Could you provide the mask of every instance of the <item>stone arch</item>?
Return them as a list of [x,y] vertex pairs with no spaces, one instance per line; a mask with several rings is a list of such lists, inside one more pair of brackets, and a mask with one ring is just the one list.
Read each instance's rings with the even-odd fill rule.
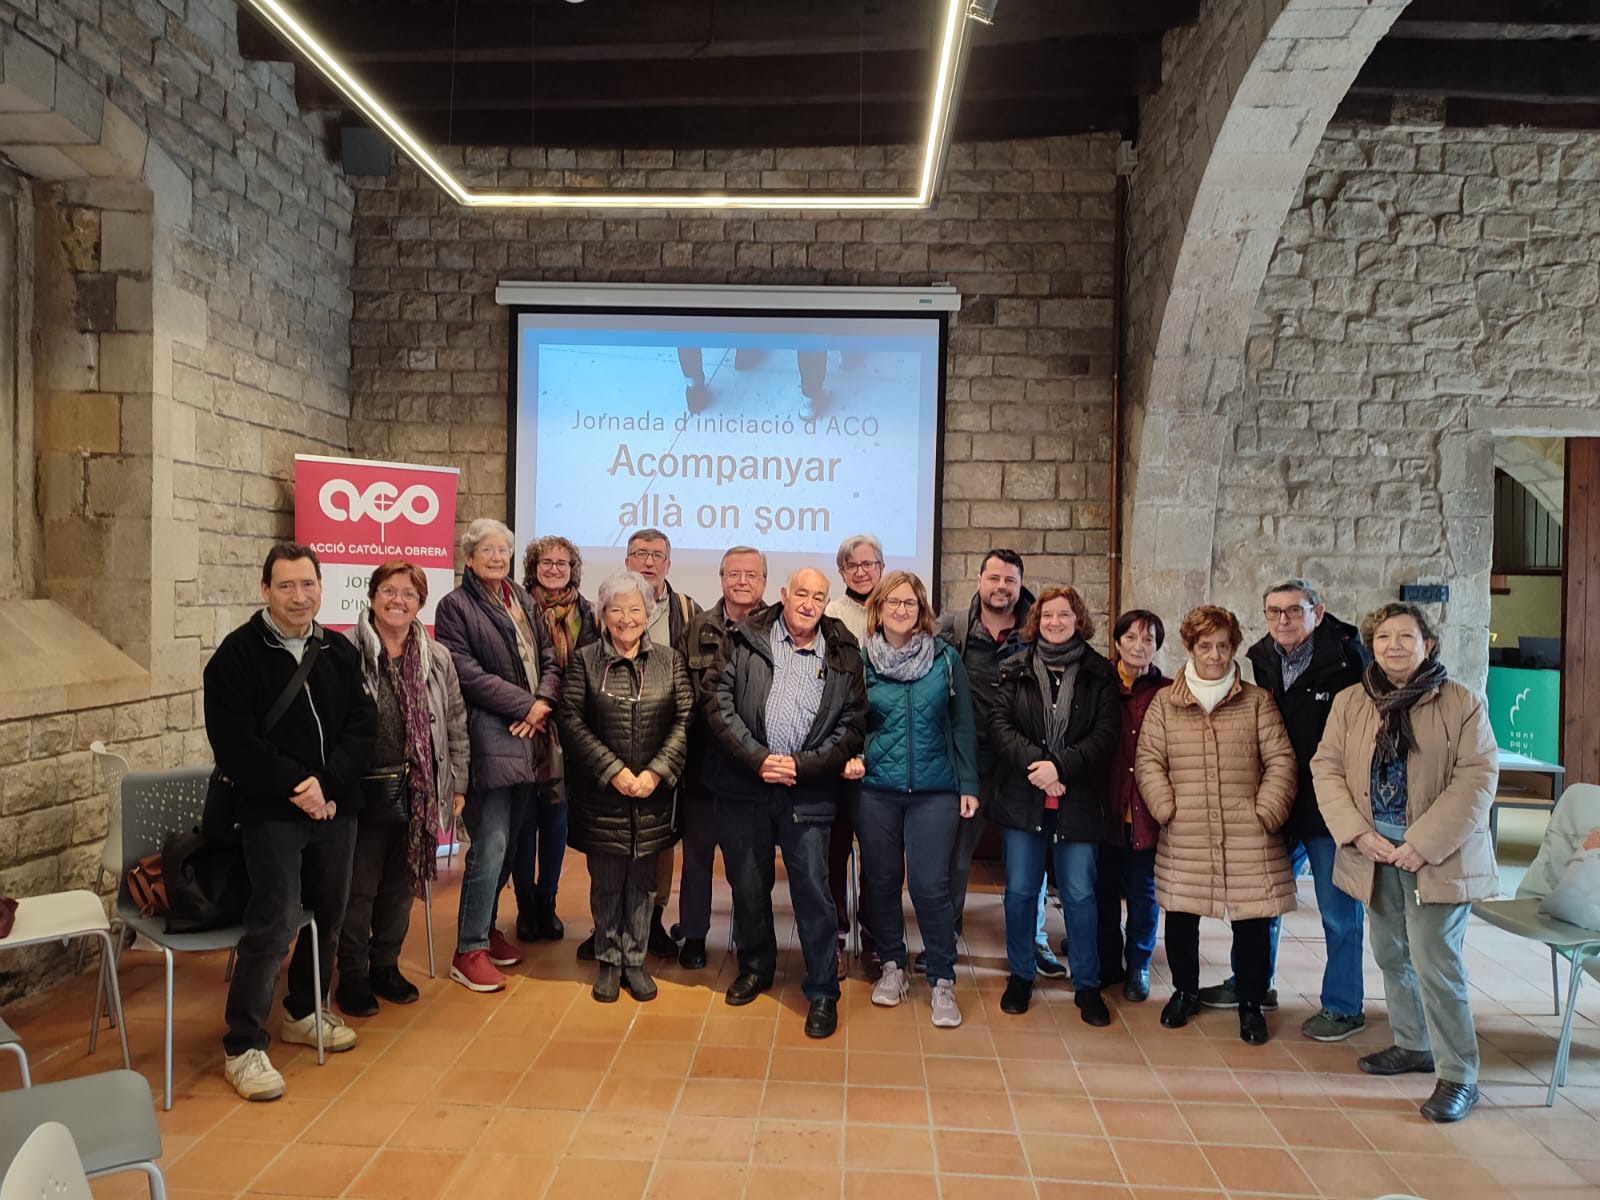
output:
[[41,662],[0,682],[0,718],[112,703],[190,689],[199,665],[177,634],[175,594],[179,581],[195,579],[199,554],[193,526],[174,514],[172,367],[176,345],[204,346],[206,316],[203,302],[179,286],[171,237],[191,223],[193,192],[189,178],[138,124],[56,54],[10,27],[0,27],[0,150],[28,180],[34,233],[31,378],[18,394],[19,494],[37,496],[38,524],[15,547],[27,560],[8,618],[40,652]]
[[1240,389],[1248,333],[1261,286],[1284,219],[1323,133],[1359,69],[1410,0],[1219,0],[1207,4],[1195,25],[1170,33],[1164,48],[1164,86],[1140,113],[1143,130],[1132,186],[1127,270],[1129,286],[1127,492],[1125,580],[1130,601],[1175,617],[1208,596],[1216,537],[1216,501],[1231,425],[1225,418],[1227,403]]

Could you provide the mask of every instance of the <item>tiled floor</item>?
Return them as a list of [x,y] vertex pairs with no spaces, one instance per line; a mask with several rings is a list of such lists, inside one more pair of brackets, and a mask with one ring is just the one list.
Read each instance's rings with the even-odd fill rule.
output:
[[[1553,1110],[1542,1107],[1558,1022],[1549,1013],[1548,961],[1536,950],[1474,922],[1468,948],[1484,1055],[1484,1104],[1460,1126],[1433,1128],[1415,1112],[1431,1085],[1427,1078],[1369,1079],[1354,1069],[1356,1055],[1388,1044],[1379,977],[1368,963],[1369,1030],[1343,1045],[1303,1041],[1297,1025],[1313,1011],[1321,964],[1320,932],[1307,879],[1283,940],[1273,1042],[1256,1049],[1240,1043],[1233,1014],[1207,1011],[1183,1031],[1161,1030],[1156,1019],[1167,990],[1160,952],[1153,1000],[1130,1005],[1112,988],[1113,1027],[1084,1027],[1064,985],[1046,983],[1024,1018],[998,1012],[1003,972],[1000,900],[993,878],[976,886],[968,911],[969,942],[957,990],[967,1020],[958,1031],[931,1028],[924,989],[898,1010],[875,1009],[859,976],[846,983],[840,1033],[822,1044],[803,1038],[797,949],[780,967],[780,990],[738,1010],[721,1003],[734,966],[721,954],[704,973],[663,966],[658,1001],[598,1006],[587,995],[593,969],[574,962],[574,943],[589,927],[582,856],[570,854],[561,903],[569,940],[531,948],[507,992],[484,997],[427,975],[420,906],[403,967],[421,984],[423,1001],[359,1022],[361,1044],[317,1068],[312,1051],[273,1048],[290,1090],[280,1102],[250,1106],[236,1099],[221,1078],[222,955],[180,961],[175,1109],[160,1116],[172,1200],[231,1196],[370,1197],[374,1200],[725,1197],[1039,1198],[1354,1197],[1409,1193],[1435,1200],[1600,1197],[1600,985],[1582,999],[1569,1082]],[[22,1034],[42,1082],[114,1065],[114,1036],[91,1059],[83,1052],[92,982],[85,977],[5,1013]],[[158,955],[129,953],[122,972],[136,1066],[159,1088],[162,996]],[[433,918],[443,967],[452,944],[457,873],[439,887]],[[129,1174],[95,1182],[100,1198],[142,1196],[140,1179]],[[1226,960],[1225,928],[1207,921],[1202,948],[1213,965]],[[726,891],[714,935],[725,945]],[[0,1086],[15,1085],[9,1060],[0,1064]]]

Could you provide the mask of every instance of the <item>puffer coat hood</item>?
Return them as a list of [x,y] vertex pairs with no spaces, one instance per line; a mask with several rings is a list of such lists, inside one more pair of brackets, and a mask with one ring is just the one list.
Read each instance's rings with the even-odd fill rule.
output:
[[1192,695],[1182,674],[1150,704],[1140,735],[1135,765],[1136,783],[1151,814],[1163,827],[1156,851],[1156,897],[1162,909],[1219,918],[1248,919],[1280,915],[1295,908],[1295,887],[1281,831],[1293,801],[1297,770],[1287,734],[1271,696],[1265,690],[1242,681],[1235,666],[1234,683],[1209,715]]

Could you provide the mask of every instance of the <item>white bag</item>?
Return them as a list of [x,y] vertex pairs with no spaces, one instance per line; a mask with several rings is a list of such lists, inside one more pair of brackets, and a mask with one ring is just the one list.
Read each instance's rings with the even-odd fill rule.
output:
[[1580,850],[1570,858],[1556,886],[1538,905],[1541,913],[1586,929],[1600,929],[1600,848]]

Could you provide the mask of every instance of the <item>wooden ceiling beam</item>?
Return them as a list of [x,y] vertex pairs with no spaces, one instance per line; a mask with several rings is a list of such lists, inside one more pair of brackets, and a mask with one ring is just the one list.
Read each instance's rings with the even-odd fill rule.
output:
[[1417,40],[1529,40],[1600,36],[1600,0],[1414,0],[1397,19],[1388,36],[1392,39]]
[[1535,41],[1425,41],[1388,39],[1380,42],[1352,85],[1351,93],[1404,93],[1536,103],[1600,102],[1600,50],[1587,42],[1548,39]]
[[[1459,97],[1443,99],[1443,126],[1450,128],[1524,127],[1555,130],[1586,131],[1600,129],[1600,103],[1529,103],[1507,100]],[[1387,126],[1393,123],[1394,94],[1349,94],[1335,112],[1334,123]]]

